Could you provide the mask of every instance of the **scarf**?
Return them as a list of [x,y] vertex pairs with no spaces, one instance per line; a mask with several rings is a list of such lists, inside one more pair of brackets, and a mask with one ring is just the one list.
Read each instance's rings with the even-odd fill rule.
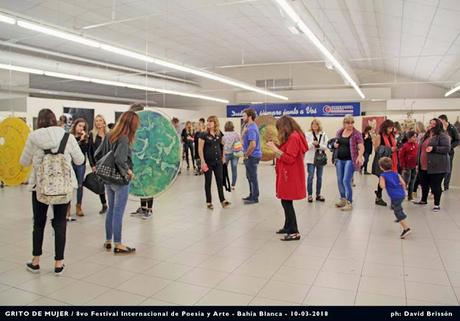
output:
[[[394,147],[396,147],[396,141],[394,136],[393,135],[387,136],[389,135],[383,135],[383,138],[385,146],[387,146],[391,148]],[[392,152],[392,157],[391,155],[392,161],[392,171],[397,172],[398,172],[398,157],[397,152]]]

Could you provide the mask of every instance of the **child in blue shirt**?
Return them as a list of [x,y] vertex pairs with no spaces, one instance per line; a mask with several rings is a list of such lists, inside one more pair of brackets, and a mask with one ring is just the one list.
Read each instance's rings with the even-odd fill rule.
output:
[[379,165],[383,172],[380,176],[379,183],[380,187],[387,190],[388,195],[391,200],[391,205],[393,210],[396,217],[395,222],[399,223],[403,229],[402,233],[399,237],[403,240],[411,231],[406,222],[407,217],[403,210],[402,205],[406,195],[405,191],[406,189],[406,185],[402,177],[396,172],[392,171],[392,159],[388,157],[382,157],[379,161]]

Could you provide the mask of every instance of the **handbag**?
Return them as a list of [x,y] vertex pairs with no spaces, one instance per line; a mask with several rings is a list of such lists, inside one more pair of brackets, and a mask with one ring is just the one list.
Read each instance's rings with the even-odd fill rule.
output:
[[114,150],[110,150],[106,155],[97,162],[96,167],[96,174],[105,184],[114,185],[126,185],[130,182],[126,178],[122,176],[115,163]]
[[[314,157],[314,165],[317,166],[323,166],[327,165],[327,155],[324,151],[320,149],[316,149]],[[321,141],[323,135],[321,134],[319,139],[318,142],[322,142]],[[316,136],[314,132],[313,133],[313,134],[316,139]]]
[[105,187],[103,182],[95,173],[91,172],[86,176],[84,180],[83,185],[91,191],[96,194],[101,195],[105,193]]

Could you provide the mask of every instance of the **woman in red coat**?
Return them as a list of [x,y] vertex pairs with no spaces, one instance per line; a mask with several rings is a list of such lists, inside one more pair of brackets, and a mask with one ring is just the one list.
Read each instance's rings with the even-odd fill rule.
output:
[[306,198],[306,186],[304,161],[304,155],[308,149],[307,142],[301,128],[292,117],[284,116],[277,120],[276,126],[278,131],[280,146],[278,147],[272,142],[267,143],[267,146],[275,152],[277,160],[276,163],[276,195],[281,201],[285,214],[285,223],[283,228],[276,233],[281,234],[286,234],[282,241],[286,241],[299,240],[301,236],[298,230],[295,211],[293,204],[293,200],[301,200]]

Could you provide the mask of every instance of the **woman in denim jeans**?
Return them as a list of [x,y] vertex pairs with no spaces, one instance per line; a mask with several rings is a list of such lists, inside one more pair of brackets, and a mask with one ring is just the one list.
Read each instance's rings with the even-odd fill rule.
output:
[[316,171],[317,178],[316,185],[316,201],[324,202],[325,200],[323,196],[321,196],[322,178],[324,166],[322,165],[315,165],[315,156],[317,150],[321,150],[325,152],[327,148],[328,137],[326,133],[322,131],[322,127],[320,121],[316,119],[313,119],[310,126],[310,130],[306,133],[306,137],[308,144],[308,150],[305,155],[305,159],[307,166],[308,176],[307,180],[308,202],[313,202],[313,183],[315,172]]
[[354,171],[359,171],[363,164],[364,145],[361,132],[354,128],[354,118],[350,115],[344,116],[343,125],[344,127],[337,132],[336,139],[334,146],[336,150],[336,162],[335,162],[340,199],[335,205],[343,211],[350,211],[353,209],[352,204],[352,180]]
[[[86,163],[86,157],[88,153],[89,144],[88,125],[87,121],[83,118],[79,118],[75,120],[70,132],[76,139],[80,147],[82,152],[85,156],[85,160],[83,164],[80,165],[72,164],[74,170],[77,178],[78,184],[77,194],[76,213],[77,216],[84,216],[81,205],[83,197],[83,182],[85,177]],[[70,205],[69,203],[68,212],[68,218],[70,218]]]
[[106,240],[104,247],[109,251],[112,247],[112,240],[114,243],[114,254],[131,253],[136,249],[122,244],[122,225],[123,217],[127,203],[129,190],[129,183],[134,176],[132,171],[133,165],[131,153],[131,147],[135,139],[135,134],[140,123],[138,115],[132,111],[127,111],[120,116],[120,118],[114,128],[108,136],[108,143],[114,152],[115,164],[118,170],[128,183],[124,185],[106,184],[106,191],[108,198],[108,209],[105,226],[106,230]]
[[236,142],[241,142],[241,138],[239,134],[234,131],[234,127],[233,122],[227,121],[224,128],[225,132],[223,137],[224,149],[224,155],[225,165],[226,167],[230,161],[232,172],[232,178],[231,187],[234,191],[237,179],[237,173],[238,157],[234,155],[234,151],[233,147]]

